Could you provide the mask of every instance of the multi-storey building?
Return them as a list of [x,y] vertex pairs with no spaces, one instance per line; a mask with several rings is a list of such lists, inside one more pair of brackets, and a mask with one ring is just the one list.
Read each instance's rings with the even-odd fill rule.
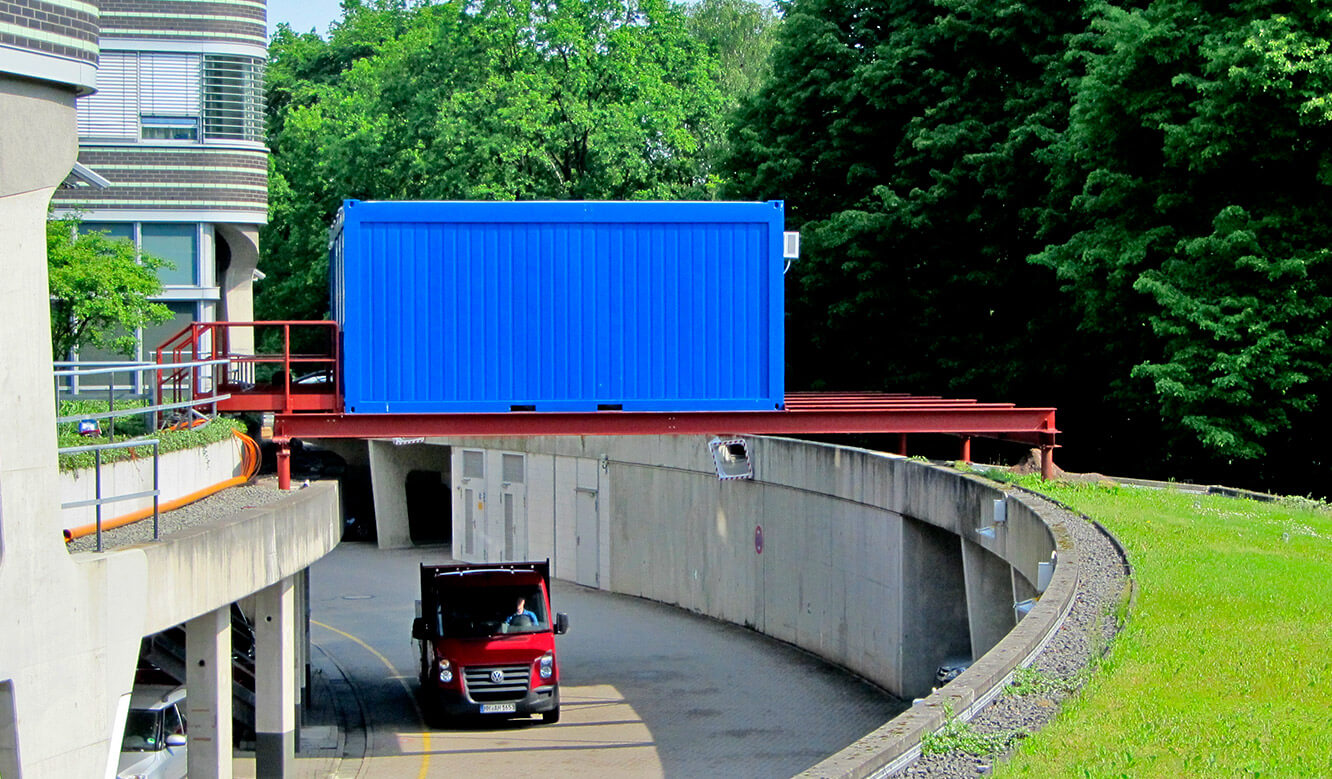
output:
[[[66,188],[55,196],[57,210],[78,212],[87,229],[104,230],[172,263],[159,273],[165,289],[159,300],[172,309],[174,319],[141,332],[138,357],[145,359],[164,339],[193,321],[252,320],[252,285],[258,257],[258,228],[267,218],[267,153],[263,143],[263,74],[266,51],[266,0],[105,0],[101,1],[100,58],[96,93],[78,99],[79,163],[110,183],[104,188]],[[81,360],[109,359],[113,356],[85,350]]]
[[[97,0],[13,0],[0,5],[0,338],[0,413],[7,431],[0,439],[0,625],[0,777],[109,777],[116,769],[142,638],[185,623],[189,703],[188,768],[190,776],[232,776],[230,607],[238,599],[253,598],[262,619],[255,619],[255,771],[262,776],[293,776],[296,735],[296,596],[304,569],[336,543],[341,526],[336,490],[319,485],[267,510],[224,518],[215,526],[127,549],[70,554],[63,543],[52,380],[45,224],[54,192],[60,208],[82,208],[86,218],[176,262],[165,296],[180,317],[249,316],[248,289],[255,262],[257,226],[265,219],[265,155],[259,131],[265,7],[262,0],[107,0],[102,9],[102,73],[97,73],[99,25]],[[65,188],[73,167],[73,179],[102,186]]]

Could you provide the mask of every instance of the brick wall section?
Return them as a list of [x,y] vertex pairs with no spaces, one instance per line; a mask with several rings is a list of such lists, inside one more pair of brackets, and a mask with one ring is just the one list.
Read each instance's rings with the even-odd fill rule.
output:
[[[135,150],[111,147],[83,147],[80,152],[80,161],[107,178],[114,186],[105,190],[77,189],[56,193],[57,206],[97,209],[216,208],[251,211],[261,215],[267,213],[267,156],[265,151],[182,149],[162,147],[139,147]],[[231,189],[224,185],[246,185],[254,189]],[[205,186],[159,186],[163,184],[197,184]],[[172,170],[182,166],[190,166],[191,170]]]
[[[97,63],[96,44],[99,38],[99,20],[97,15],[73,9],[56,2],[25,2],[0,2],[0,22],[32,31],[31,36],[18,32],[0,32],[0,44],[36,52],[60,56],[91,63]],[[71,43],[82,42],[90,45],[84,48],[41,39],[39,35],[43,37],[57,36],[72,39]]]
[[266,43],[266,9],[264,3],[244,4],[218,4],[202,2],[181,2],[174,0],[109,0],[101,4],[103,36],[112,37],[119,35],[138,37],[148,34],[155,38],[188,40],[200,38],[200,33],[208,33],[207,39],[214,40],[236,39],[251,42]]

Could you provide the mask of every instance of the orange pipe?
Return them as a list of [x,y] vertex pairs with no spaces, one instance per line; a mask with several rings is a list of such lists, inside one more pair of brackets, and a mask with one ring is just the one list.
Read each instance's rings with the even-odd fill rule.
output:
[[[174,510],[209,496],[229,487],[242,485],[251,480],[258,471],[261,463],[261,454],[257,444],[251,437],[234,430],[233,434],[242,442],[242,473],[238,476],[196,491],[176,499],[159,504],[158,509],[159,513]],[[152,506],[101,522],[102,530],[114,529],[153,516]],[[97,522],[63,530],[66,543],[96,532]]]

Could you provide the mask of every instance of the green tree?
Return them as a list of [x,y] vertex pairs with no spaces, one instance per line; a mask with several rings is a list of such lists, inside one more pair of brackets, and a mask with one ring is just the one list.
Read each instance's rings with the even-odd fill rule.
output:
[[967,393],[1049,403],[1053,398],[1052,371],[1026,372],[1012,369],[1041,333],[1061,328],[1061,312],[1032,304],[1055,293],[1051,274],[1026,263],[1027,254],[1039,247],[1028,211],[1041,203],[1043,169],[1033,158],[1060,124],[1063,37],[1079,23],[1063,3],[884,2],[851,4],[836,0],[795,0],[788,10],[773,57],[774,78],[744,109],[730,166],[736,197],[785,197],[791,222],[803,232],[806,256],[794,267],[790,330],[803,336],[788,340],[789,380],[801,386]]
[[1198,457],[1211,466],[1278,453],[1273,470],[1318,458],[1311,425],[1327,413],[1317,407],[1331,380],[1328,319],[1332,290],[1327,219],[1332,183],[1332,19],[1322,8],[1261,0],[1220,5],[1186,0],[1162,0],[1137,7],[1097,3],[1087,33],[1073,40],[1069,56],[1082,70],[1072,84],[1069,126],[1048,149],[1052,190],[1044,220],[1049,245],[1034,259],[1053,269],[1080,312],[1083,330],[1097,334],[1116,374],[1108,387],[1121,406],[1137,409],[1139,437],[1161,427],[1176,470]]
[[163,290],[156,271],[169,263],[153,256],[137,254],[132,243],[123,239],[112,239],[102,232],[80,233],[78,219],[51,219],[47,222],[47,243],[53,359],[66,360],[76,346],[84,345],[113,350],[128,356],[133,355],[136,343],[134,332],[141,327],[170,320],[172,314],[166,306],[150,300]]
[[263,239],[266,282],[257,306],[261,315],[319,317],[327,310],[326,229],[342,199],[664,199],[708,197],[714,182],[711,147],[720,142],[722,96],[715,85],[716,59],[688,33],[682,12],[665,0],[547,0],[539,3],[485,0],[473,4],[441,3],[404,8],[400,3],[349,4],[327,42],[281,30],[271,46],[269,121],[272,160],[270,222]]
[[781,18],[779,10],[770,3],[759,0],[699,0],[685,6],[687,29],[716,57],[719,66],[718,85],[728,111],[736,109],[743,100],[753,97],[772,75],[771,56]]
[[1320,8],[1258,0],[1220,5],[1191,0],[1071,4],[793,0],[778,37],[772,81],[744,106],[729,165],[739,197],[783,197],[809,251],[793,271],[788,375],[796,386],[887,387],[1058,404],[1070,447],[1062,456],[1075,467],[1258,483],[1296,474],[1289,488],[1305,491],[1328,476],[1318,436],[1330,419],[1320,399],[1330,388],[1328,207],[1332,19]]

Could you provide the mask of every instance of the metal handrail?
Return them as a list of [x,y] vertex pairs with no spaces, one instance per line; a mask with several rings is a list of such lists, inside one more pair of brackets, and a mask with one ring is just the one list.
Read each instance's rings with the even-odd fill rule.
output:
[[[153,496],[153,540],[160,539],[160,441],[152,437],[124,442],[60,448],[57,454],[75,454],[89,452],[94,453],[95,497],[90,501],[73,501],[61,504],[61,509],[74,508],[90,505],[94,506],[96,533],[96,552],[103,552],[102,531],[102,505],[140,497]],[[102,496],[102,487],[101,456],[103,451],[121,449],[132,449],[142,446],[151,446],[153,450],[153,490],[144,492],[107,497]]]
[[[221,359],[208,360],[185,363],[149,363],[139,362],[118,364],[117,366],[84,369],[58,370],[53,372],[53,376],[60,377],[79,376],[105,374],[121,372],[143,372],[149,370],[172,370],[181,368],[206,366],[230,362],[230,358],[219,358]],[[56,365],[69,364],[67,363],[56,363]]]
[[[66,423],[92,419],[104,419],[134,416],[162,411],[193,407],[201,405],[201,401],[184,401],[170,404],[158,404],[130,409],[92,414],[83,414],[56,418],[56,423]],[[208,396],[206,402],[213,405],[218,401],[229,399],[231,394]]]
[[[214,374],[210,393],[223,388],[234,390],[233,398],[246,393],[255,385],[256,366],[269,365],[279,368],[281,379],[261,386],[276,390],[280,406],[274,410],[290,414],[294,409],[291,371],[295,366],[308,365],[331,371],[331,407],[338,408],[341,402],[340,343],[338,322],[326,320],[257,320],[253,321],[221,321],[192,323],[165,341],[155,352],[159,362],[173,358],[225,355],[231,365],[220,377]],[[230,354],[231,333],[240,327],[256,331],[260,328],[277,328],[281,335],[281,350],[274,354]],[[196,383],[202,377],[198,369],[182,370],[157,375],[156,392],[160,399],[169,389],[180,394],[187,382],[191,385],[188,391],[199,401],[206,402],[212,399],[200,392]],[[320,353],[293,353],[291,346],[293,328],[324,330],[329,336],[328,351]]]
[[[54,363],[57,368],[68,365],[79,366],[63,370],[53,370],[53,377],[57,380],[65,378],[122,373],[140,374],[156,370],[159,385],[164,371],[172,371],[179,375],[182,370],[229,364],[228,357],[188,362],[154,363],[132,362],[109,364],[105,362],[98,363],[99,367],[83,367],[79,364],[62,361]],[[170,403],[157,403],[132,409],[114,410],[115,390],[114,380],[107,388],[108,411],[104,412],[57,417],[56,422],[60,424],[88,420],[115,419],[125,417],[145,415],[150,417],[150,427],[157,428],[158,412],[211,405],[215,415],[218,401],[229,399],[230,395],[215,394],[186,401]],[[110,429],[114,432],[114,421]]]

